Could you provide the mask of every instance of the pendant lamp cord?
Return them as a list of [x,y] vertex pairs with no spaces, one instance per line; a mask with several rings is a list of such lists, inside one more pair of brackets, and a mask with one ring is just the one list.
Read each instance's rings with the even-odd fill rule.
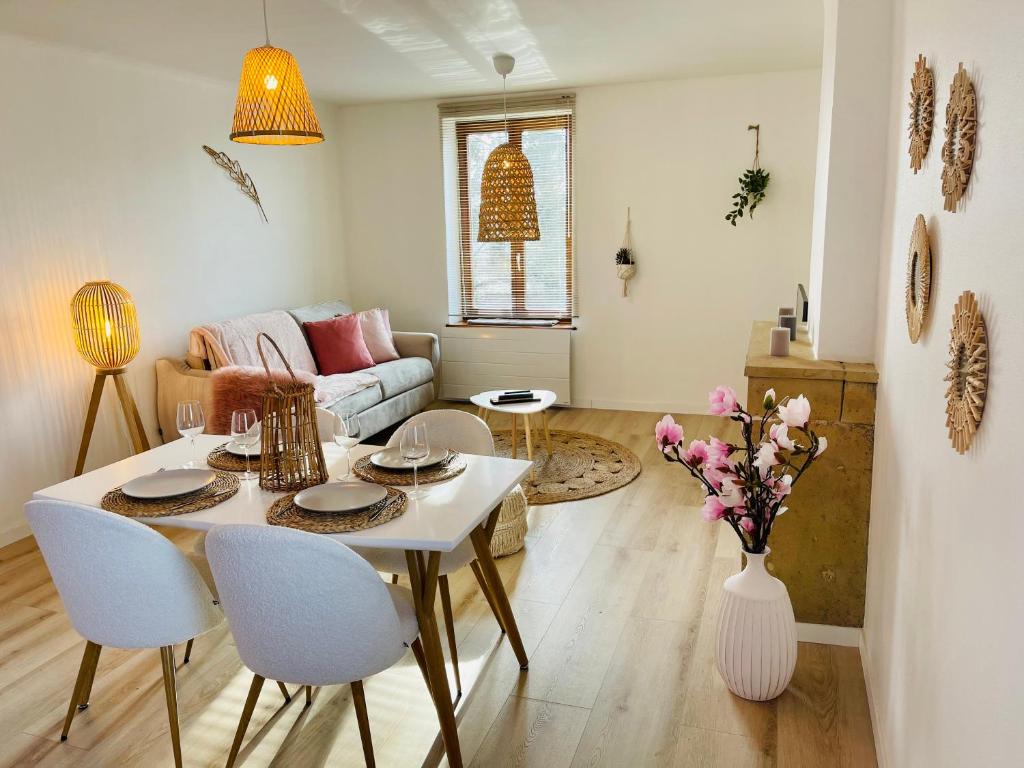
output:
[[263,11],[265,31],[266,46],[270,47],[269,32],[269,28],[267,18],[267,5],[266,0],[263,0]]
[[510,140],[508,127],[507,104],[507,95],[506,91],[507,75],[502,75],[503,81],[503,103],[504,125],[506,136],[506,143]]

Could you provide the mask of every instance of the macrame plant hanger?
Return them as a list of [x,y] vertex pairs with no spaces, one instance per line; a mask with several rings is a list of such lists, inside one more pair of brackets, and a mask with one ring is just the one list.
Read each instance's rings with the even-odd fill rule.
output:
[[760,169],[759,160],[759,140],[760,124],[754,124],[752,125],[748,125],[748,131],[755,130],[755,155],[752,168],[754,170]]
[[635,276],[637,269],[633,252],[631,232],[631,208],[627,206],[627,216],[625,230],[622,245],[619,254],[625,254],[628,259],[628,263],[617,263],[617,277],[623,281],[622,292],[623,297],[628,297],[628,282]]

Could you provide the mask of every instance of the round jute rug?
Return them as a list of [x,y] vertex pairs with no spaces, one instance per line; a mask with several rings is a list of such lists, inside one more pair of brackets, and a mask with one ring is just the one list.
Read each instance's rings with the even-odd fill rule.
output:
[[[521,484],[530,504],[548,504],[594,497],[620,488],[628,484],[640,474],[641,466],[638,457],[624,445],[586,433],[562,430],[550,430],[553,455],[548,454],[542,430],[534,430],[533,450],[535,469],[534,481],[527,479]],[[498,456],[512,457],[510,429],[494,431],[495,450]],[[521,429],[517,429],[518,458],[526,459],[525,437]]]

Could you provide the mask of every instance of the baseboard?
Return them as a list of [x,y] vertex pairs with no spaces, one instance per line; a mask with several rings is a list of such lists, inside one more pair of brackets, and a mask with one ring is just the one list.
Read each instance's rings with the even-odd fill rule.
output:
[[571,406],[581,408],[591,408],[601,410],[622,410],[658,413],[689,414],[703,414],[707,412],[708,405],[707,401],[692,403],[672,401],[637,401],[581,397],[573,397]]
[[876,761],[878,768],[886,768],[889,764],[886,758],[881,726],[877,710],[871,681],[869,652],[865,640],[864,632],[862,630],[859,646],[860,656],[862,664],[862,672],[865,684],[876,755]]
[[804,623],[797,622],[797,641],[848,647],[860,647],[862,632],[861,628]]
[[31,530],[27,523],[22,523],[0,532],[0,548],[1,548],[25,538],[31,535]]

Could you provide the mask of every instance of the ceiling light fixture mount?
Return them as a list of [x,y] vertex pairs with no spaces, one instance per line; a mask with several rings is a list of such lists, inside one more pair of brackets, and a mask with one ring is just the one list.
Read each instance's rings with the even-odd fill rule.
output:
[[270,45],[266,0],[263,0],[266,45],[248,50],[243,61],[230,140],[241,143],[272,145],[302,145],[322,142],[324,137],[297,62],[291,52]]
[[496,72],[503,77],[503,107],[506,141],[494,149],[486,160],[482,173],[477,242],[519,242],[540,240],[540,235],[532,168],[521,147],[521,137],[514,140],[509,134],[507,108],[506,78],[514,70],[515,58],[505,53],[497,53],[492,60]]

